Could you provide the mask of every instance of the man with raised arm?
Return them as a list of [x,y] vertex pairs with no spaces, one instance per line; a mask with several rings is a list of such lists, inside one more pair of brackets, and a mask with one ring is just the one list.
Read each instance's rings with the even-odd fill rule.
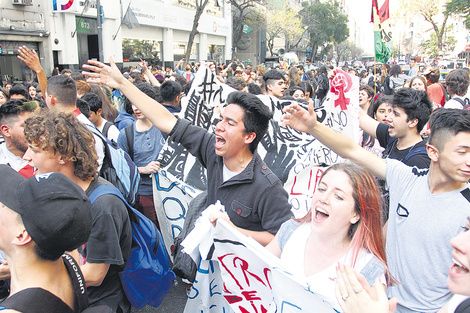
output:
[[425,150],[426,143],[420,135],[420,133],[428,121],[432,111],[432,103],[429,99],[426,92],[416,90],[409,88],[401,88],[394,93],[391,103],[392,107],[392,114],[388,115],[385,123],[381,123],[371,117],[364,111],[360,109],[360,127],[371,136],[378,139],[381,146],[385,149],[383,153],[383,158],[398,159],[409,166],[416,166],[420,168],[429,168],[430,160]]
[[[378,141],[384,149],[382,156],[383,159],[393,159],[398,160],[409,166],[415,166],[419,168],[429,168],[430,160],[426,150],[426,142],[419,134],[428,121],[432,111],[432,103],[429,99],[427,93],[409,88],[401,88],[394,93],[391,103],[392,107],[392,114],[388,115],[385,123],[381,123],[369,116],[364,110],[360,110],[360,127],[371,136],[378,139]],[[379,184],[381,188],[384,201],[384,219],[388,219],[388,214],[389,194],[387,189],[384,185],[384,181],[380,179]]]
[[451,294],[446,284],[449,265],[446,260],[450,260],[452,250],[448,243],[453,236],[457,235],[460,225],[470,213],[470,189],[467,183],[470,178],[470,112],[461,110],[438,110],[433,113],[430,120],[431,132],[427,151],[431,161],[429,169],[419,169],[415,167],[409,167],[397,160],[389,159],[383,160],[362,148],[345,135],[334,131],[318,122],[312,105],[307,111],[295,103],[283,109],[286,114],[282,116],[283,126],[290,126],[300,131],[308,132],[339,155],[352,160],[361,165],[374,175],[385,180],[390,192],[390,215],[388,223],[386,248],[388,264],[392,274],[401,284],[388,288],[388,296],[398,298],[397,312],[437,312],[450,298]]
[[255,96],[241,92],[233,92],[227,100],[228,104],[221,115],[221,121],[216,125],[215,135],[202,128],[192,125],[189,121],[177,118],[162,105],[141,92],[131,83],[124,78],[111,58],[111,67],[96,61],[87,61],[91,64],[83,67],[94,72],[83,72],[93,82],[99,82],[118,89],[161,131],[169,134],[169,139],[181,144],[207,168],[208,196],[206,205],[214,204],[218,199],[225,207],[227,214],[221,216],[246,235],[252,237],[263,245],[269,244],[283,222],[290,218],[291,214],[288,196],[280,181],[267,167],[256,151],[256,147],[267,131],[272,114],[267,107]]

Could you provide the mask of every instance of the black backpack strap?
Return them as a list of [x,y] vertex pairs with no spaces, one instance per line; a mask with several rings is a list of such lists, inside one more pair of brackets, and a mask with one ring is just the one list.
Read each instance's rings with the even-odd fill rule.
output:
[[465,101],[462,99],[458,97],[454,97],[456,98],[451,98],[454,100],[458,102],[464,107],[465,107]]
[[129,153],[128,153],[131,159],[134,160],[133,154],[134,140],[134,124],[130,124],[132,125],[129,125],[124,128],[126,136],[128,148],[129,148]]
[[111,126],[114,124],[108,121],[106,121],[102,132],[105,137],[107,138],[108,136],[108,131],[110,127]]
[[403,160],[403,163],[407,164],[408,160],[412,157],[418,155],[427,155],[427,152],[426,147],[418,147],[414,149],[412,149],[410,150]]
[[78,307],[78,311],[80,312],[87,308],[89,304],[86,289],[86,285],[85,280],[79,266],[76,262],[73,257],[65,253],[61,256],[66,267],[72,282],[72,285],[74,290],[76,301]]

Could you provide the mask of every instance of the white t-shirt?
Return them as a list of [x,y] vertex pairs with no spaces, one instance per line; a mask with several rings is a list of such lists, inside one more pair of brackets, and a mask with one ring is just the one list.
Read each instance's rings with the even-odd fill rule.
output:
[[234,172],[229,170],[226,166],[227,165],[223,164],[223,180],[224,182],[239,174],[238,172]]
[[0,143],[0,164],[6,164],[8,165],[16,171],[19,172],[24,166],[28,165],[28,161],[27,161],[8,150],[7,145],[6,143],[2,143],[1,145]]
[[[103,161],[105,154],[105,150],[104,144],[101,138],[94,134],[93,135],[95,139],[95,148],[97,153],[98,159],[98,163],[99,165],[97,170],[99,172],[103,163]],[[88,127],[96,127],[92,122],[88,120],[88,119],[85,115],[81,114],[80,114],[76,116],[79,121],[84,124]]]
[[[116,126],[115,125],[111,125],[108,129],[107,135],[107,139],[112,140],[117,143],[117,140],[120,132]],[[101,125],[98,129],[101,133],[103,133],[104,127],[107,121],[104,118],[103,121]]]
[[[305,279],[310,291],[320,296],[332,306],[337,312],[343,312],[336,298],[335,291],[336,279],[337,281],[336,268],[339,262],[352,266],[352,253],[348,253],[322,271],[307,277],[305,275],[305,266],[304,262],[305,256],[305,248],[311,232],[311,223],[306,223],[298,227],[292,234],[282,250],[281,258],[281,262],[288,271],[297,277]],[[373,259],[373,254],[364,249],[361,249],[358,256],[354,267],[355,271],[359,273],[369,261]],[[385,285],[385,277],[382,273],[381,280]]]
[[[463,105],[458,101],[453,98],[449,100],[444,104],[444,108],[457,109],[463,109]],[[461,97],[457,97],[462,99],[464,99]]]
[[464,301],[468,299],[470,297],[456,294],[452,296],[452,297],[448,304],[448,307],[447,312],[450,313],[454,313],[459,305]]

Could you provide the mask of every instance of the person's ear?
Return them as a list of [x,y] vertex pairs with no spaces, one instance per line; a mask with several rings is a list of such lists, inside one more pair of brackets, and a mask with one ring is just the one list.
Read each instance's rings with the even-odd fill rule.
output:
[[245,138],[245,143],[247,144],[251,144],[254,140],[256,137],[256,133],[254,132],[250,132],[252,133],[247,134]]
[[61,155],[59,155],[58,160],[59,164],[61,165],[66,164],[68,160],[67,159],[67,158]]
[[428,143],[426,147],[428,155],[432,162],[437,162],[439,158],[439,152],[438,148],[433,145],[432,145]]
[[101,115],[103,111],[102,109],[98,109],[96,113],[96,115]]
[[354,215],[350,221],[351,224],[356,224],[360,219],[360,215],[356,212],[355,211]]
[[27,244],[33,241],[31,237],[27,231],[23,228],[14,236],[16,237],[12,240],[11,244],[19,246],[22,246]]
[[409,128],[417,127],[418,121],[418,119],[414,118],[416,119],[410,120],[408,126],[409,124]]
[[6,125],[1,125],[0,128],[1,134],[5,137],[10,137],[10,127]]
[[51,97],[50,102],[51,106],[53,106],[57,104],[58,102],[57,98],[53,95],[50,95],[50,99]]

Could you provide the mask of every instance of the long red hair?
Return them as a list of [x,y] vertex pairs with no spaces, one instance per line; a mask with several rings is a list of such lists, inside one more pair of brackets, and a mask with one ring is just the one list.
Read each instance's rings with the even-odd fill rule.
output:
[[[382,262],[385,268],[385,274],[388,284],[396,283],[388,269],[385,250],[385,242],[382,230],[382,221],[383,213],[382,202],[378,186],[373,176],[361,167],[351,162],[338,163],[331,166],[323,173],[322,178],[330,171],[341,171],[347,174],[350,179],[353,189],[353,196],[355,203],[355,210],[360,216],[359,222],[351,224],[347,234],[351,238],[352,266],[354,267],[358,255],[361,248],[365,248],[369,251]],[[308,223],[312,221],[311,210],[304,217],[297,220],[302,223]]]

